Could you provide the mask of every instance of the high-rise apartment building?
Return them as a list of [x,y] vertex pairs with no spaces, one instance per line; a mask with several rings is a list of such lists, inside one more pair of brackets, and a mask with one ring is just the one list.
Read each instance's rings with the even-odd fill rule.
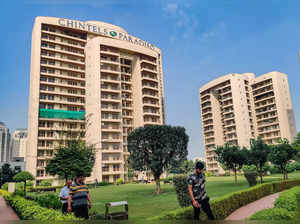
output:
[[8,162],[10,158],[9,148],[10,142],[10,135],[9,130],[2,121],[1,123],[0,121],[0,162]]
[[164,124],[165,119],[164,110],[164,96],[161,51],[149,43],[133,36],[120,27],[106,23],[94,21],[85,22],[66,19],[45,17],[36,17],[32,35],[31,78],[30,83],[30,97],[28,127],[28,147],[26,159],[26,169],[36,176],[37,181],[52,178],[45,171],[46,163],[53,155],[55,149],[63,139],[80,134],[87,143],[96,145],[96,161],[90,180],[114,182],[119,178],[126,178],[127,165],[126,160],[128,154],[126,142],[127,136],[134,128],[150,124]]
[[12,134],[10,146],[10,159],[11,161],[15,160],[19,160],[21,158],[25,159],[26,152],[27,138],[27,129],[16,129]]
[[272,72],[256,78],[254,74],[250,73],[240,74],[230,74],[223,76],[208,83],[201,87],[199,91],[202,120],[202,128],[206,158],[207,170],[214,173],[222,173],[224,172],[216,160],[215,148],[226,143],[248,147],[249,149],[251,139],[261,136],[264,141],[269,144],[276,144],[280,138],[286,138],[291,142],[296,134],[296,129],[295,122],[287,77],[284,73]]

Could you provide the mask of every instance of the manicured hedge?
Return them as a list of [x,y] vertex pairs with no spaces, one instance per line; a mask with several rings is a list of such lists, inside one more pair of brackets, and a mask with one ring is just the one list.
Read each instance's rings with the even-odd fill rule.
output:
[[175,191],[177,195],[178,202],[181,207],[186,207],[191,205],[191,201],[188,190],[187,180],[187,176],[185,175],[177,175],[173,177],[173,180]]
[[56,209],[60,209],[62,205],[62,204],[58,196],[59,195],[53,194],[55,193],[40,194],[32,193],[28,193],[25,198],[29,200],[32,200],[38,203],[40,206],[48,208]]
[[260,211],[256,213],[249,218],[252,220],[292,220],[295,218],[297,210],[299,209],[300,205],[299,206],[300,200],[300,187],[298,186],[286,191],[281,193],[279,197],[275,200],[274,207],[274,208],[267,209]]
[[[282,182],[284,183],[278,182],[268,183],[257,185],[248,189],[228,194],[218,198],[211,201],[211,207],[214,214],[217,219],[222,220],[224,219],[233,212],[239,208],[247,204],[257,200],[265,196],[281,191],[282,187],[282,183],[284,185],[284,189],[288,189],[294,186],[300,185],[300,179],[298,180],[289,180]],[[161,215],[150,218],[150,220],[181,219],[193,219],[193,208],[191,207],[181,208],[168,212],[164,213]],[[202,220],[207,220],[207,216],[201,211],[200,218]]]
[[28,190],[31,192],[48,192],[50,191],[57,192],[62,188],[64,187],[62,186],[53,186],[55,187],[51,186],[47,187],[39,186],[37,187],[33,187]]
[[64,215],[59,211],[42,207],[36,202],[28,200],[20,196],[15,196],[11,194],[6,191],[1,190],[0,192],[9,205],[9,206],[13,208],[19,217],[23,220],[28,220],[55,221],[63,221],[78,220],[82,220],[77,218],[72,214]]

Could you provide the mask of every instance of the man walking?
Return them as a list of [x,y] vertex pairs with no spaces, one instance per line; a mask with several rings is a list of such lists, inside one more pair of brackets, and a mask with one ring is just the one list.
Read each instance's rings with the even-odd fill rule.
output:
[[67,213],[68,204],[68,200],[70,188],[72,184],[72,180],[67,180],[67,181],[64,187],[61,189],[60,194],[59,196],[62,204],[62,213],[65,214]]
[[68,201],[68,210],[69,212],[73,211],[76,217],[88,219],[88,208],[92,208],[92,203],[90,195],[88,189],[87,185],[84,182],[84,178],[82,175],[78,175],[76,179],[74,184],[71,186]]
[[194,173],[189,176],[187,180],[188,185],[188,189],[192,202],[194,210],[194,218],[195,220],[199,220],[200,212],[200,208],[204,209],[203,210],[207,215],[209,220],[213,220],[215,219],[210,207],[209,200],[209,198],[206,193],[205,188],[205,176],[203,172],[204,166],[205,165],[201,162],[197,162],[195,166],[195,170]]

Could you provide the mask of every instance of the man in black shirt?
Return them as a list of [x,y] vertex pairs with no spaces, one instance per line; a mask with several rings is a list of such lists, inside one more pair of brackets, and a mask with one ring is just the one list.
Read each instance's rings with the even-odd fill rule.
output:
[[209,220],[213,220],[215,219],[210,207],[209,200],[209,198],[206,193],[205,188],[205,174],[203,173],[204,165],[202,162],[197,162],[195,166],[195,172],[188,177],[187,181],[188,185],[188,189],[192,202],[194,210],[194,218],[195,220],[199,220],[200,210],[201,207],[203,210],[207,215]]

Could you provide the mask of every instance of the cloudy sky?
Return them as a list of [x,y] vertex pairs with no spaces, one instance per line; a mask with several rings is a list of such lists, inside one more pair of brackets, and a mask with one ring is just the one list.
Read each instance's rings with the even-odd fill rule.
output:
[[201,128],[198,90],[201,85],[219,76],[229,73],[237,73],[252,72],[258,75],[273,71],[278,71],[288,74],[298,130],[300,126],[300,95],[297,91],[300,86],[300,66],[297,53],[300,48],[300,2],[289,0],[284,1],[278,0],[263,1],[259,0],[164,0],[134,1],[126,0],[0,0],[0,23],[1,27],[0,46],[1,71],[0,80],[0,120],[6,123],[10,130],[27,127],[27,120],[29,85],[30,63],[31,33],[35,16],[49,16],[83,20],[98,20],[121,26],[131,34],[152,43],[162,49],[166,102],[167,123],[173,125],[180,125],[185,127],[190,137],[189,148],[189,157],[204,156]]

